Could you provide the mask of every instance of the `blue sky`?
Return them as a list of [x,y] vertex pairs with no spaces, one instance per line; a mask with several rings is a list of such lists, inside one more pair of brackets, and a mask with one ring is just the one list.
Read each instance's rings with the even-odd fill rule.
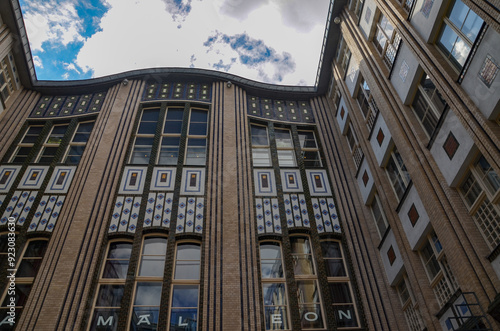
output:
[[93,78],[135,69],[155,67],[194,67],[228,72],[254,80],[285,85],[314,85],[328,9],[329,0],[101,0],[20,0],[30,42],[38,79],[43,80],[68,80]]

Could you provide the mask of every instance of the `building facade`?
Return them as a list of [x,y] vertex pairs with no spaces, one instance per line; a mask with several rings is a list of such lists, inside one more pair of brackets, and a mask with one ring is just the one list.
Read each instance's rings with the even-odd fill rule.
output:
[[37,80],[17,0],[0,3],[0,90],[1,94],[0,131],[0,329],[13,330],[499,330],[500,316],[500,159],[499,2],[474,0],[356,0],[331,2],[316,87],[286,87],[259,83],[228,74],[197,69],[147,69],[79,82],[49,82]]

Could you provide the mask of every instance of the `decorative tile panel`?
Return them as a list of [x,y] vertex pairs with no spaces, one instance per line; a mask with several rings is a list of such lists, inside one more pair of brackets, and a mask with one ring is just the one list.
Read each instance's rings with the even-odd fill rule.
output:
[[331,195],[331,191],[327,175],[326,170],[306,170],[306,174],[308,182],[311,197],[312,196],[327,196]]
[[151,81],[146,84],[146,88],[143,95],[142,100],[145,101],[168,100],[170,99],[203,101],[210,102],[211,98],[211,84],[189,83],[159,82],[155,81]]
[[280,170],[282,186],[283,186],[283,192],[303,192],[303,188],[300,173],[301,172],[297,169],[288,169],[284,170]]
[[43,180],[48,172],[49,166],[29,166],[26,170],[18,186],[19,189],[38,189],[41,187]]
[[127,166],[124,170],[122,179],[119,190],[119,194],[142,194],[144,188],[145,180],[147,169],[147,167],[133,167]]
[[289,195],[284,193],[283,197],[284,197],[285,210],[287,221],[287,225],[289,228],[300,227],[310,227],[310,223],[307,208],[307,204],[305,198],[303,194],[298,195],[294,194]]
[[204,198],[198,197],[181,197],[179,201],[176,228],[176,234],[190,233],[203,234],[204,205]]
[[309,101],[293,101],[275,100],[264,98],[260,98],[253,96],[249,96],[247,99],[247,103],[248,115],[265,118],[268,119],[284,121],[308,123],[314,123],[314,119]]
[[274,175],[274,169],[254,169],[255,196],[276,196],[277,194],[276,187],[276,183]]
[[327,232],[330,233],[334,232],[337,233],[341,233],[341,230],[336,209],[333,198],[330,197],[325,198],[316,198],[310,199],[313,207],[313,211],[318,231],[318,233],[323,233]]
[[10,189],[21,167],[21,166],[2,165],[4,166],[0,166],[0,192],[3,193],[7,193]]
[[72,96],[43,96],[35,107],[30,116],[30,118],[35,118],[60,117],[78,115],[93,113],[100,111],[106,95],[105,91],[100,93]]
[[138,219],[139,215],[139,211],[141,204],[141,197],[130,197],[118,196],[116,200],[115,205],[111,219],[110,226],[108,230],[109,233],[118,232],[126,232],[135,233],[137,226]]
[[29,227],[28,232],[41,231],[52,232],[55,226],[57,221],[65,199],[65,196],[56,196],[44,195],[41,200],[36,212]]
[[0,220],[0,225],[6,224],[9,217],[12,217],[16,219],[16,225],[23,225],[26,220],[26,218],[33,205],[35,199],[38,192],[36,191],[15,191],[5,211]]
[[161,226],[165,228],[169,228],[172,216],[173,193],[157,193],[151,192],[149,194],[146,208],[146,212],[144,218],[144,227],[157,226]]
[[59,193],[63,194],[67,193],[73,177],[76,170],[76,166],[59,166],[55,167],[54,171],[47,187],[44,193]]
[[181,195],[205,195],[205,168],[184,168],[183,171],[181,185]]
[[280,218],[280,214],[279,210],[278,199],[274,198],[271,199],[267,198],[262,199],[258,198],[254,201],[256,201],[256,213],[258,234],[273,233],[278,234],[282,233]]
[[159,168],[157,167],[153,169],[153,173],[150,190],[155,191],[173,191],[174,189],[176,173],[176,168]]

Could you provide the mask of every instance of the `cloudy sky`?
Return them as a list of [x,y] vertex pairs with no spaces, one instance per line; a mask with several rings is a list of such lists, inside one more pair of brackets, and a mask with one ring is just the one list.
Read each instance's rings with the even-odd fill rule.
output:
[[329,4],[328,0],[97,0],[20,0],[37,74],[38,80],[68,80],[98,77],[135,69],[155,67],[192,67],[224,71],[258,81],[287,85],[314,85]]

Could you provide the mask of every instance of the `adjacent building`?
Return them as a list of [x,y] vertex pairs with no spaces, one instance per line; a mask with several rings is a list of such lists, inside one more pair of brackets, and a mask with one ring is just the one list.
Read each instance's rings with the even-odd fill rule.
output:
[[316,86],[312,87],[269,85],[224,73],[198,69],[146,69],[83,81],[51,82],[37,81],[18,0],[0,2],[0,330],[500,330],[500,78],[500,2],[492,0],[344,0],[331,3]]

